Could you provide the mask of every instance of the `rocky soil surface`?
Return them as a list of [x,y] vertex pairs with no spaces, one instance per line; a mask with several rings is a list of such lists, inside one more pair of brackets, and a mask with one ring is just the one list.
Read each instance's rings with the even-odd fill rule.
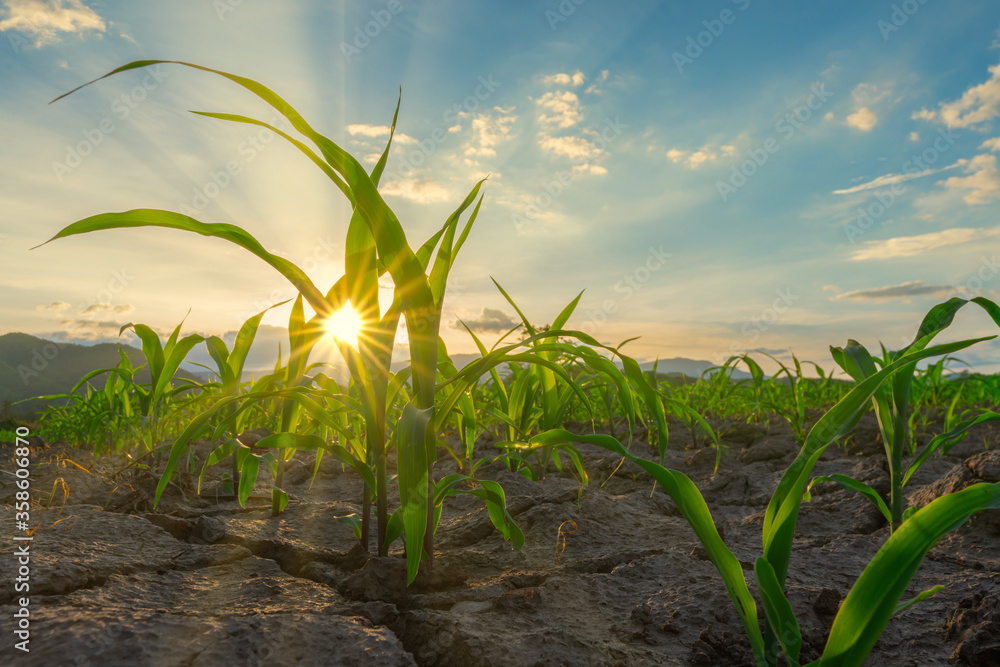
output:
[[[95,459],[85,451],[37,442],[31,454],[33,491],[30,596],[31,654],[19,655],[9,628],[18,596],[12,582],[16,568],[11,539],[0,542],[3,663],[43,666],[392,665],[450,666],[617,665],[752,665],[752,656],[742,626],[718,574],[671,499],[635,466],[599,448],[581,445],[590,478],[588,485],[553,468],[537,483],[492,463],[478,473],[503,484],[511,513],[527,537],[524,549],[515,553],[495,530],[481,501],[465,494],[447,499],[437,537],[434,569],[406,588],[400,543],[388,559],[369,558],[337,517],[360,512],[361,482],[327,457],[314,480],[312,460],[292,461],[284,477],[291,500],[284,514],[272,519],[266,479],[244,509],[224,493],[217,470],[211,470],[199,497],[188,479],[171,485],[157,508],[151,506],[157,476],[113,458]],[[945,590],[893,618],[870,657],[869,665],[1000,665],[1000,511],[984,511],[935,546],[913,580],[906,597],[941,583]],[[825,483],[801,509],[787,592],[804,632],[803,660],[818,657],[840,602],[889,534],[883,518],[869,500]],[[743,564],[753,593],[752,562],[760,552],[763,512],[780,476],[798,450],[790,430],[781,423],[759,424],[717,423],[727,450],[717,471],[715,449],[668,451],[665,465],[685,472],[701,487],[725,540]],[[910,504],[920,505],[974,483],[1000,481],[1000,430],[984,426],[944,456],[930,459],[907,486]],[[828,449],[814,474],[846,473],[886,493],[889,481],[876,426],[869,414],[845,446]],[[13,446],[0,445],[0,524],[14,536]],[[457,471],[454,461],[441,450],[439,475]],[[477,457],[499,454],[486,438],[477,444]],[[640,439],[631,448],[655,460],[657,454]],[[691,441],[677,425],[671,439],[678,446]]]

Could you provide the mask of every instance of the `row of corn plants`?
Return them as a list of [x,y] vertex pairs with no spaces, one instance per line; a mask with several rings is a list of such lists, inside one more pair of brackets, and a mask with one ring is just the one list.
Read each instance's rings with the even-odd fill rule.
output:
[[[835,619],[820,665],[861,665],[894,612],[914,601],[899,601],[928,549],[943,535],[983,508],[1000,506],[1000,485],[980,484],[936,500],[923,508],[903,512],[899,491],[908,477],[900,463],[908,450],[913,375],[918,362],[958,351],[986,338],[930,345],[968,301],[954,298],[930,311],[912,344],[877,361],[853,340],[844,348],[832,348],[835,360],[856,382],[849,390],[821,371],[819,382],[804,378],[798,359],[769,380],[748,354],[732,359],[683,396],[659,384],[630,357],[582,332],[564,328],[581,297],[577,296],[545,330],[533,327],[506,291],[496,285],[522,319],[524,338],[487,347],[469,330],[482,356],[460,371],[451,361],[439,333],[447,277],[479,214],[481,180],[433,236],[414,250],[396,216],[376,189],[388,159],[399,108],[397,104],[386,147],[370,174],[349,153],[314,129],[280,95],[250,79],[184,62],[151,60],[129,63],[100,78],[165,62],[216,74],[244,88],[277,110],[310,145],[258,119],[229,113],[197,112],[200,116],[269,128],[307,156],[347,198],[353,208],[345,245],[345,275],[323,293],[299,267],[267,251],[249,232],[233,224],[207,223],[158,208],[99,214],[73,223],[49,240],[102,230],[152,226],[222,238],[249,251],[284,276],[298,290],[289,321],[289,357],[274,373],[248,385],[242,382],[242,367],[262,313],[244,324],[231,350],[219,339],[180,335],[179,325],[164,344],[147,326],[129,325],[141,341],[152,377],[149,387],[137,391],[124,366],[107,371],[106,400],[129,403],[107,408],[140,418],[143,445],[151,452],[163,447],[169,405],[180,400],[172,380],[186,353],[199,343],[206,343],[219,381],[202,388],[207,398],[169,445],[169,456],[155,494],[157,502],[182,465],[195,440],[206,437],[216,445],[201,467],[227,462],[236,495],[245,503],[263,465],[273,471],[273,512],[280,513],[288,499],[281,487],[285,462],[298,451],[333,457],[355,470],[364,483],[361,517],[352,523],[363,545],[385,555],[396,538],[404,541],[408,582],[414,579],[422,562],[433,565],[434,535],[446,497],[469,492],[485,501],[494,525],[518,549],[524,537],[507,512],[503,488],[492,480],[476,479],[475,441],[487,426],[498,427],[503,461],[532,477],[565,455],[584,482],[587,478],[576,444],[583,442],[606,448],[644,469],[673,499],[714,562],[742,620],[758,665],[776,665],[781,652],[787,664],[798,666],[802,635],[784,592],[797,516],[821,452],[850,432],[871,403],[882,429],[893,482],[888,512],[894,531],[853,586]],[[801,441],[801,452],[780,480],[765,514],[762,552],[753,571],[765,619],[764,632],[739,562],[721,539],[702,495],[686,474],[662,466],[668,438],[667,416],[678,418],[714,437],[704,415],[735,410],[774,412],[789,422]],[[325,332],[324,321],[349,305],[361,320],[357,346],[336,340],[349,369],[350,379],[338,381],[308,362],[311,350]],[[572,434],[561,427],[571,415],[594,415],[597,397],[611,419],[620,419],[629,436],[642,423],[659,453],[659,464],[634,451],[612,434]],[[985,411],[961,422],[917,454],[910,468],[963,436],[971,426],[997,417]],[[440,438],[449,429],[459,433],[460,451],[450,451],[464,472],[434,477]],[[249,446],[237,436],[264,404],[273,421],[274,433]],[[410,360],[396,373],[390,367],[401,322],[405,324]],[[395,453],[399,505],[389,508],[389,454]],[[393,282],[393,303],[383,311],[377,299],[380,276]],[[807,411],[835,397],[835,404],[807,429]],[[972,299],[1000,325],[1000,308],[985,298]],[[739,362],[750,368],[750,382],[732,382],[731,371]],[[870,495],[858,482],[833,480]],[[316,314],[307,318],[306,303]]]

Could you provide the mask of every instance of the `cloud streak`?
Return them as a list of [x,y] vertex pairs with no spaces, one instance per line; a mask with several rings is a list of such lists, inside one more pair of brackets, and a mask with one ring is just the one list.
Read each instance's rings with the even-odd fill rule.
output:
[[954,228],[938,232],[905,237],[898,237],[882,241],[869,242],[852,254],[851,259],[855,261],[868,261],[920,255],[939,248],[990,238],[1000,238],[1000,227],[990,229],[982,228]]
[[928,285],[921,281],[913,281],[891,286],[856,290],[835,295],[832,300],[867,300],[882,301],[894,299],[903,299],[918,296],[943,295],[954,291],[954,287]]

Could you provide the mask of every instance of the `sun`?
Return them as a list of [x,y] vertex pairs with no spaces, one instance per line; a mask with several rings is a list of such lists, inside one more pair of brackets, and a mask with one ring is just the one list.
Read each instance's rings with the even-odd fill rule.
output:
[[362,323],[360,318],[350,305],[346,305],[328,318],[325,323],[325,330],[335,338],[348,344],[353,347],[357,347],[358,341],[358,334]]

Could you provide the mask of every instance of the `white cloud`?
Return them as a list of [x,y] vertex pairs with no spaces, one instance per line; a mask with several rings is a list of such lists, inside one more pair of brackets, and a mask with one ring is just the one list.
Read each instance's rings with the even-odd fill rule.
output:
[[687,153],[678,149],[669,149],[666,154],[667,158],[673,162],[678,163],[682,161]]
[[582,137],[574,136],[554,137],[544,134],[539,136],[539,146],[543,152],[549,153],[550,155],[567,157],[574,160],[586,161],[597,157],[602,154],[601,150]]
[[996,138],[989,139],[983,142],[979,147],[981,149],[988,149],[993,152],[997,152],[1000,151],[1000,137],[994,137]]
[[952,177],[945,180],[941,185],[950,190],[966,190],[970,191],[963,198],[966,203],[972,205],[986,204],[1000,198],[1000,172],[997,167],[997,159],[995,155],[983,155],[974,156],[965,166],[964,171],[971,175],[963,177]]
[[698,150],[691,154],[687,159],[688,164],[692,169],[696,169],[706,162],[715,160],[717,158],[716,154],[702,150]]
[[909,133],[909,140],[912,142],[917,142],[920,140],[920,136],[918,132],[914,131]]
[[538,119],[541,124],[548,128],[564,129],[574,126],[583,120],[579,99],[576,94],[570,91],[548,92],[535,102],[542,110],[539,114]]
[[731,157],[736,155],[737,151],[736,146],[728,144],[714,147],[710,144],[706,144],[696,151],[691,152],[673,148],[667,151],[666,156],[671,162],[682,164],[692,170],[697,169],[709,162],[715,161],[721,157]]
[[32,37],[36,47],[56,42],[60,39],[59,33],[79,33],[89,30],[104,32],[106,28],[105,20],[79,0],[3,0],[3,6],[6,11],[6,16],[0,23],[0,31],[16,31]]
[[435,182],[413,179],[406,179],[387,183],[380,188],[382,196],[395,196],[411,200],[420,203],[431,203],[447,201],[451,199],[450,191]]
[[510,138],[512,127],[519,117],[513,114],[516,107],[494,107],[494,113],[482,113],[475,116],[472,121],[472,136],[466,144],[464,154],[468,157],[496,157],[496,148]]
[[578,71],[571,75],[563,73],[560,73],[543,77],[542,82],[549,85],[578,86],[582,85],[585,81],[585,77],[582,72]]
[[[390,131],[390,127],[385,125],[351,124],[345,127],[351,136],[361,136],[371,138],[388,137]],[[416,143],[417,139],[399,132],[396,132],[393,136],[393,141],[402,144],[411,144]]]
[[867,107],[862,107],[853,113],[847,116],[845,121],[848,126],[858,129],[864,132],[870,131],[877,123],[878,119],[876,114]]
[[969,161],[962,159],[951,165],[938,169],[927,169],[917,172],[888,174],[850,188],[833,191],[834,194],[853,194],[857,192],[869,190],[892,185],[896,183],[904,182],[966,165]]
[[878,260],[919,255],[943,247],[962,244],[983,239],[1000,237],[1000,227],[990,229],[982,228],[954,228],[938,232],[906,237],[899,237],[881,241],[868,242],[860,249],[852,253],[851,259],[857,261]]
[[584,164],[580,165],[576,165],[572,167],[572,173],[587,173],[593,175],[605,175],[609,172],[607,169],[599,165],[589,164]]
[[940,103],[937,111],[923,109],[913,114],[913,118],[940,122],[949,127],[968,127],[989,121],[1000,114],[1000,64],[989,67],[991,77],[986,82],[969,88],[957,101]]
[[845,125],[867,132],[874,128],[878,121],[878,116],[875,110],[891,93],[891,84],[876,85],[876,84],[861,83],[855,87],[851,93],[854,111],[845,118]]

